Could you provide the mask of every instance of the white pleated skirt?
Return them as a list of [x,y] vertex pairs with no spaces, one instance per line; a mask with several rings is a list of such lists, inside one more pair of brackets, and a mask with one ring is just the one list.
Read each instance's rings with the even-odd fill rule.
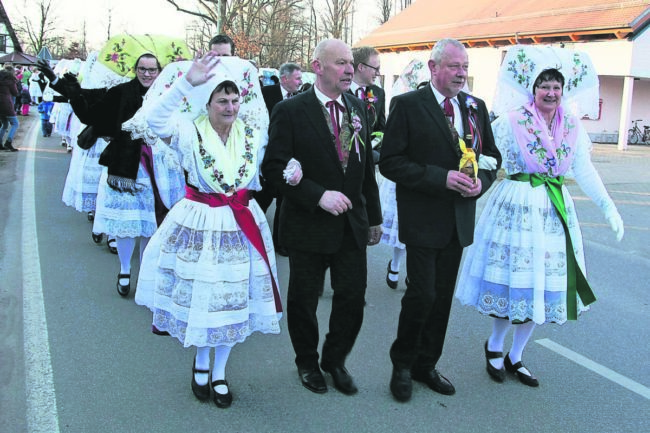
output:
[[[506,179],[496,184],[476,225],[474,243],[468,248],[458,278],[456,296],[463,304],[473,306],[481,313],[509,319],[514,322],[532,320],[539,324],[547,322],[564,323],[567,319],[566,297],[567,293],[567,258],[565,234],[561,221],[548,197],[545,185],[534,188],[527,182],[513,181]],[[562,190],[565,203],[569,231],[577,263],[585,274],[585,268],[582,237],[573,202],[567,189],[563,185]],[[578,312],[587,310],[578,299]]]
[[278,279],[271,234],[265,215],[253,199],[249,205],[263,238],[271,269],[251,244],[236,223],[233,213],[228,206],[213,207],[183,198],[172,209],[145,249],[135,297],[136,303],[148,307],[153,313],[153,325],[178,339],[183,346],[210,347],[221,345],[231,346],[243,341],[254,332],[276,334],[280,332],[279,322],[281,315],[276,310],[271,277]]

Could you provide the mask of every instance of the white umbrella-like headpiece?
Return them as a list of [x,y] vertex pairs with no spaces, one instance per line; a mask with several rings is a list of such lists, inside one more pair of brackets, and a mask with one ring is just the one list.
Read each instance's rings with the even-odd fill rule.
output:
[[584,52],[546,45],[515,45],[509,49],[502,63],[498,78],[498,82],[493,105],[493,110],[498,116],[531,102],[533,98],[533,84],[541,72],[548,69],[557,69],[565,78],[562,101],[563,106],[578,117],[586,116],[595,118],[598,114],[599,104],[599,79],[589,56]]

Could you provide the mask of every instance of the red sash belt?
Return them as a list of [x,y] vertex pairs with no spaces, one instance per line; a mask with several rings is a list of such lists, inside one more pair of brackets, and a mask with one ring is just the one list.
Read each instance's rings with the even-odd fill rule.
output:
[[248,207],[251,196],[250,192],[246,189],[240,190],[231,196],[215,193],[204,193],[189,185],[186,185],[186,193],[185,198],[214,207],[229,206],[233,212],[236,221],[244,234],[263,258],[269,270],[271,276],[276,312],[282,312],[282,305],[277,283],[272,271],[261,233],[252,213]]

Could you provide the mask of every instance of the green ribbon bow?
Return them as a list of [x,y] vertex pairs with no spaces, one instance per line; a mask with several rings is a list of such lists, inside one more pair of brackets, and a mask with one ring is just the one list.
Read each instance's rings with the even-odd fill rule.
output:
[[562,190],[562,186],[564,182],[564,176],[550,177],[543,174],[537,173],[530,174],[526,173],[518,173],[513,175],[509,175],[508,179],[516,181],[530,182],[531,186],[534,187],[545,185],[548,196],[561,220],[565,232],[567,265],[567,320],[577,320],[577,297],[578,295],[585,306],[595,302],[596,298],[577,262],[568,228],[566,210]]

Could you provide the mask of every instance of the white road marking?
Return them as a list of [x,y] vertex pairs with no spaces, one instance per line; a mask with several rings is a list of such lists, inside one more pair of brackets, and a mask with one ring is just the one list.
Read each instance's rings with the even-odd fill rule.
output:
[[610,369],[587,358],[549,339],[540,339],[535,342],[590,370],[613,382],[618,384],[627,389],[638,394],[650,400],[650,388],[640,384]]
[[[29,433],[59,433],[58,414],[53,379],[48,333],[44,304],[36,225],[34,180],[35,151],[26,152],[26,159],[23,178],[22,237],[23,308],[26,385],[26,414]],[[28,150],[34,150],[39,123],[35,121],[25,140]]]

